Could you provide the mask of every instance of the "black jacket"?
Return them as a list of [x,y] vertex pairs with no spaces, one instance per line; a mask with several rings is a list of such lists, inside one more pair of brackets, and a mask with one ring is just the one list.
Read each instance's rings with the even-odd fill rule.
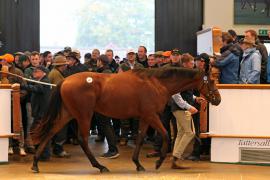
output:
[[[21,85],[21,89],[24,89],[30,92],[31,92],[31,99],[32,115],[35,120],[40,120],[45,114],[47,110],[48,106],[50,93],[51,91],[51,87],[47,85],[37,84],[39,83],[35,83],[31,84],[23,84]],[[45,76],[39,81],[43,82],[50,83],[50,82],[47,76]]]
[[149,64],[148,66],[148,60],[146,56],[145,59],[146,60],[140,61],[138,56],[136,59],[136,61],[144,66],[144,68],[148,68]]
[[98,74],[99,73],[112,73],[112,71],[110,67],[108,66],[104,66],[97,69]]
[[88,69],[88,70],[92,72],[96,72],[98,68],[97,67],[97,61],[93,59],[91,59],[91,60],[84,63],[84,64]]
[[[194,106],[195,104],[195,102],[193,98],[193,90],[187,90],[180,93],[181,97],[182,95],[183,100],[185,100],[189,105]],[[183,109],[178,106],[174,101],[175,100],[171,99],[171,111],[173,112],[177,110],[184,110],[184,111],[187,109]]]
[[235,44],[231,43],[227,45],[222,47],[220,50],[221,55],[222,54],[225,53],[226,55],[226,52],[235,54],[235,55],[240,57],[241,55],[242,57],[243,52],[239,44]]
[[111,63],[109,65],[110,68],[113,73],[116,73],[118,70],[119,66],[114,59],[113,59]]
[[260,83],[262,84],[266,84],[267,82],[267,68],[268,54],[267,50],[264,44],[263,44],[258,40],[257,39],[256,44],[257,45],[256,49],[259,50],[260,53],[262,57],[261,64],[261,68]]
[[63,72],[63,76],[66,77],[67,77],[74,74],[82,72],[86,72],[89,71],[87,67],[88,66],[83,65],[85,64],[78,63],[77,64],[71,67],[69,67],[65,70]]

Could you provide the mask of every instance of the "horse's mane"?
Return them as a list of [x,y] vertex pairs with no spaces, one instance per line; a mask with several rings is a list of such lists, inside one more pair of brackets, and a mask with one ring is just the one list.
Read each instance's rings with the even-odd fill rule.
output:
[[143,68],[139,69],[133,69],[132,72],[133,73],[142,78],[148,77],[146,78],[155,77],[160,79],[164,79],[173,77],[177,76],[178,77],[193,78],[201,72],[197,69],[192,69],[176,67],[162,67],[164,68],[159,68],[147,69]]

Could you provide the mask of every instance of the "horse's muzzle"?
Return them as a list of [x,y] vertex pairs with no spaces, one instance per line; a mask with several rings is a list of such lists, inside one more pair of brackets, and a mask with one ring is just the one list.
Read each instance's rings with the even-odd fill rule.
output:
[[212,97],[210,103],[211,101],[211,104],[216,106],[220,104],[221,102],[221,96],[220,95],[216,95]]

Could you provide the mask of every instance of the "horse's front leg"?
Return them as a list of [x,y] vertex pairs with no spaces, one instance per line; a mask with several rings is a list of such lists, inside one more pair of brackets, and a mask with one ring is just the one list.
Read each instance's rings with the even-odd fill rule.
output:
[[144,120],[146,119],[141,119],[139,123],[140,123],[139,126],[139,130],[137,139],[136,143],[136,147],[134,151],[132,159],[136,166],[136,170],[139,171],[145,171],[145,168],[140,164],[139,159],[138,159],[141,147],[143,145],[143,141],[147,130],[149,126],[147,122],[147,121]]

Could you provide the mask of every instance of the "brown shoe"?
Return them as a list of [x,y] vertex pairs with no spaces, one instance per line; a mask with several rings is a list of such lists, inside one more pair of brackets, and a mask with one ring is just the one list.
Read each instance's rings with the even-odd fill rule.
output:
[[154,152],[147,153],[146,157],[148,158],[159,157],[160,155],[160,153],[156,151],[152,151]]
[[128,141],[127,139],[123,138],[119,140],[121,141],[120,142],[119,145],[122,146],[126,146]]
[[171,166],[171,169],[190,169],[190,167],[183,166],[181,165],[176,164],[178,163],[173,162]]

